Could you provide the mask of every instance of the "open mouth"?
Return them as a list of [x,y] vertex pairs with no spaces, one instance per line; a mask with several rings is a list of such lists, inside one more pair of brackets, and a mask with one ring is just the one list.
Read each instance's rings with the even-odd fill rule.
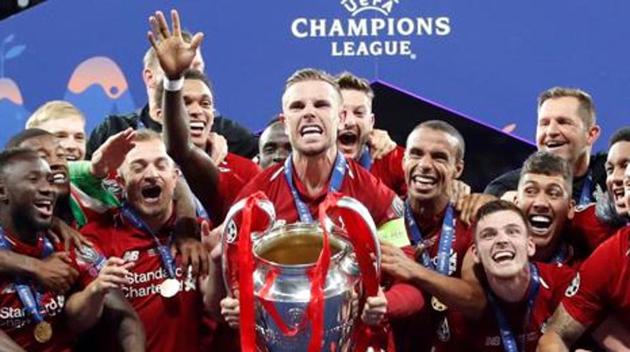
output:
[[551,140],[553,141],[548,141],[544,144],[547,150],[553,150],[562,147],[568,143],[564,141]]
[[428,187],[432,187],[436,185],[437,183],[437,178],[431,176],[423,175],[415,175],[411,177],[412,185],[418,187],[424,188]]
[[323,129],[319,126],[313,125],[308,125],[301,128],[300,128],[299,132],[301,136],[314,135],[320,135],[323,133]]
[[493,260],[497,263],[501,263],[513,260],[515,257],[515,253],[511,251],[498,251],[492,255],[492,260]]
[[68,178],[67,173],[63,170],[59,169],[53,171],[51,177],[53,185],[54,184],[59,185],[63,185],[67,183],[68,182]]
[[47,217],[51,217],[53,213],[53,204],[52,200],[48,199],[41,199],[34,201],[34,205],[40,214],[47,218]]
[[355,145],[358,141],[358,134],[354,131],[348,130],[344,130],[338,133],[338,141],[343,145],[350,146]]
[[159,201],[162,190],[160,186],[156,185],[150,185],[142,188],[141,191],[142,196],[145,202],[150,203],[155,203]]
[[74,155],[67,153],[65,159],[68,161],[77,161],[79,160],[77,156],[75,155]]
[[537,215],[530,215],[528,218],[530,226],[531,231],[535,234],[546,234],[551,226],[553,219],[549,216],[545,215],[541,215],[535,214]]
[[206,126],[206,123],[202,121],[198,120],[192,120],[194,121],[190,121],[190,126],[191,134],[199,135],[200,134],[203,132]]

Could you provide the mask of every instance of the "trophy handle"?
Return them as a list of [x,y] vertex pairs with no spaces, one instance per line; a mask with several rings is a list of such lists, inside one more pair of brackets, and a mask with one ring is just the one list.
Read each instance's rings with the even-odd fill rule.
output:
[[[351,197],[343,196],[336,201],[335,207],[329,209],[325,217],[323,226],[330,232],[337,228],[342,228],[341,224],[336,223],[331,216],[331,212],[333,215],[337,209],[346,209],[356,214],[361,219],[369,234],[369,237],[364,235],[369,241],[368,246],[372,247],[375,255],[376,274],[380,277],[381,267],[381,253],[376,226],[371,215],[366,207],[359,201]],[[353,246],[356,246],[355,242],[350,237],[349,239]],[[344,220],[347,215],[340,214],[337,212]],[[346,236],[351,237],[351,233]]]
[[[255,196],[250,196],[239,201],[230,208],[224,221],[225,225],[221,236],[222,252],[222,267],[223,279],[226,290],[229,295],[233,294],[232,286],[233,272],[230,267],[230,255],[235,252],[238,241],[239,228],[237,225],[237,216],[242,213],[246,206],[248,199]],[[261,210],[268,220],[267,225],[264,229],[251,231],[250,235],[254,241],[274,226],[276,219],[275,209],[272,203],[268,199],[264,197],[255,197],[255,204],[257,209]]]

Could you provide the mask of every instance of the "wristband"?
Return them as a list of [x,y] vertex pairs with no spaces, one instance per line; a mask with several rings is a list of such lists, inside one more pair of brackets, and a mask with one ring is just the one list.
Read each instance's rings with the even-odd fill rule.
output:
[[184,83],[184,78],[183,76],[178,79],[174,80],[171,80],[166,77],[164,77],[163,83],[163,87],[165,91],[178,91],[182,90]]

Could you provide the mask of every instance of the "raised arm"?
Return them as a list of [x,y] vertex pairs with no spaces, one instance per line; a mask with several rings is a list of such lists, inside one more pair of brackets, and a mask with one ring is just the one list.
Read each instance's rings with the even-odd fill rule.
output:
[[[212,209],[212,200],[216,195],[219,178],[219,170],[205,151],[194,146],[190,138],[189,125],[181,89],[176,90],[170,89],[164,89],[163,109],[164,137],[168,153],[179,166],[193,192],[207,209]],[[172,82],[183,78],[184,71],[189,68],[195,56],[197,50],[203,38],[203,34],[199,33],[195,34],[189,44],[184,41],[181,34],[181,28],[178,14],[174,9],[171,13],[173,25],[171,34],[163,14],[159,12],[150,17],[151,31],[148,36],[167,79]]]
[[537,351],[542,352],[560,352],[569,351],[569,347],[582,335],[586,328],[576,320],[567,312],[562,304],[560,304],[554,313],[546,329],[546,331],[539,341]]

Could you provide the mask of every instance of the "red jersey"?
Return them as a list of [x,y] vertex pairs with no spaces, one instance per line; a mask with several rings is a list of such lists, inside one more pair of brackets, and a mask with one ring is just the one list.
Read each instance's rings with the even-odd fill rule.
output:
[[[448,343],[456,332],[451,330],[461,324],[453,324],[452,320],[456,318],[449,309],[443,312],[436,311],[431,304],[426,304],[420,312],[414,316],[403,321],[393,323],[398,351],[429,351],[432,347]],[[461,277],[461,269],[465,255],[472,242],[472,231],[470,227],[457,219],[459,213],[455,211],[454,227],[455,231],[449,258],[449,276],[456,277]],[[432,241],[431,245],[426,248],[434,266],[436,265],[443,220],[446,212],[446,207],[444,210],[431,226],[422,233],[423,239]],[[397,312],[402,306],[408,305],[413,302],[409,300],[396,302],[388,300],[388,311]],[[405,253],[413,258],[415,254],[415,247],[410,245],[402,248]],[[432,298],[429,294],[424,294],[424,302],[430,303]],[[411,241],[410,231],[408,227],[407,232]],[[441,345],[437,348],[444,349]]]
[[[395,193],[353,160],[347,160],[346,172],[338,192],[354,198],[361,202],[369,210],[377,226],[401,215],[393,211],[399,201]],[[243,188],[237,197],[237,201],[259,191],[263,191],[274,205],[277,219],[285,220],[287,224],[299,222],[299,217],[289,185],[285,178],[284,171],[284,164],[279,164],[266,169],[260,173]],[[320,194],[313,196],[309,195],[305,187],[293,171],[293,181],[301,199],[308,207],[313,217],[317,217],[319,204],[324,200],[330,187],[326,185]]]
[[[575,271],[567,266],[555,264],[536,263],[540,277],[540,286],[532,306],[529,322],[525,329],[524,325],[526,320],[529,287],[524,297],[518,302],[509,303],[497,298],[497,302],[507,320],[517,344],[518,350],[524,352],[534,352],[536,348],[544,326],[552,315],[560,302],[568,285],[575,275]],[[466,350],[473,351],[493,351],[500,352],[504,351],[499,327],[493,307],[489,303],[478,321],[466,321],[464,328],[466,338],[462,341],[458,341],[463,346],[467,346]],[[525,348],[521,349],[523,341],[525,341]]]
[[[0,276],[0,327],[9,337],[26,351],[70,351],[76,337],[70,330],[67,324],[67,319],[62,315],[65,303],[70,296],[86,287],[98,274],[95,261],[97,256],[92,255],[93,251],[80,252],[74,249],[70,251],[73,268],[79,272],[79,278],[70,291],[63,294],[57,294],[39,288],[40,298],[38,305],[42,311],[42,318],[52,326],[53,336],[47,343],[40,343],[36,341],[33,334],[36,323],[27,312],[15,289],[14,279],[6,276]],[[44,241],[40,240],[35,246],[28,245],[7,234],[7,238],[12,243],[14,252],[37,258],[42,258],[44,250]],[[55,247],[55,251],[63,251],[62,245]],[[33,294],[36,285],[31,283]],[[34,294],[35,300],[38,297]]]
[[219,171],[231,171],[235,173],[240,179],[245,180],[250,180],[254,178],[261,170],[259,166],[251,160],[235,154],[227,152],[228,153],[222,162],[218,165]]
[[[122,292],[138,314],[145,328],[147,343],[147,351],[199,351],[201,341],[200,330],[203,307],[202,297],[196,279],[192,277],[189,268],[182,268],[179,263],[180,258],[176,256],[176,278],[180,284],[180,291],[175,297],[165,298],[160,295],[160,284],[168,278],[166,270],[162,266],[161,258],[156,248],[157,246],[152,236],[132,226],[119,214],[112,212],[110,217],[101,221],[89,223],[81,229],[82,234],[96,245],[107,257],[116,256],[136,264],[128,270],[132,273],[127,278],[128,283],[122,287]],[[167,225],[156,235],[163,244],[167,244],[171,228]]]
[[572,317],[586,327],[599,320],[610,312],[614,312],[617,317],[622,320],[625,326],[630,326],[630,243],[630,226],[626,226],[620,230],[613,236],[600,245],[582,265],[572,284],[566,291],[562,303],[565,309]]
[[397,145],[397,147],[379,159],[373,160],[371,167],[369,171],[376,177],[380,179],[386,186],[393,190],[396,194],[402,198],[406,198],[407,192],[407,186],[405,180],[404,171],[402,165],[403,158],[405,149]]
[[613,235],[617,229],[607,224],[598,218],[596,214],[596,203],[592,203],[585,206],[576,206],[574,216],[570,224],[570,237],[569,241],[576,243],[577,246],[583,248],[587,257],[600,244]]

